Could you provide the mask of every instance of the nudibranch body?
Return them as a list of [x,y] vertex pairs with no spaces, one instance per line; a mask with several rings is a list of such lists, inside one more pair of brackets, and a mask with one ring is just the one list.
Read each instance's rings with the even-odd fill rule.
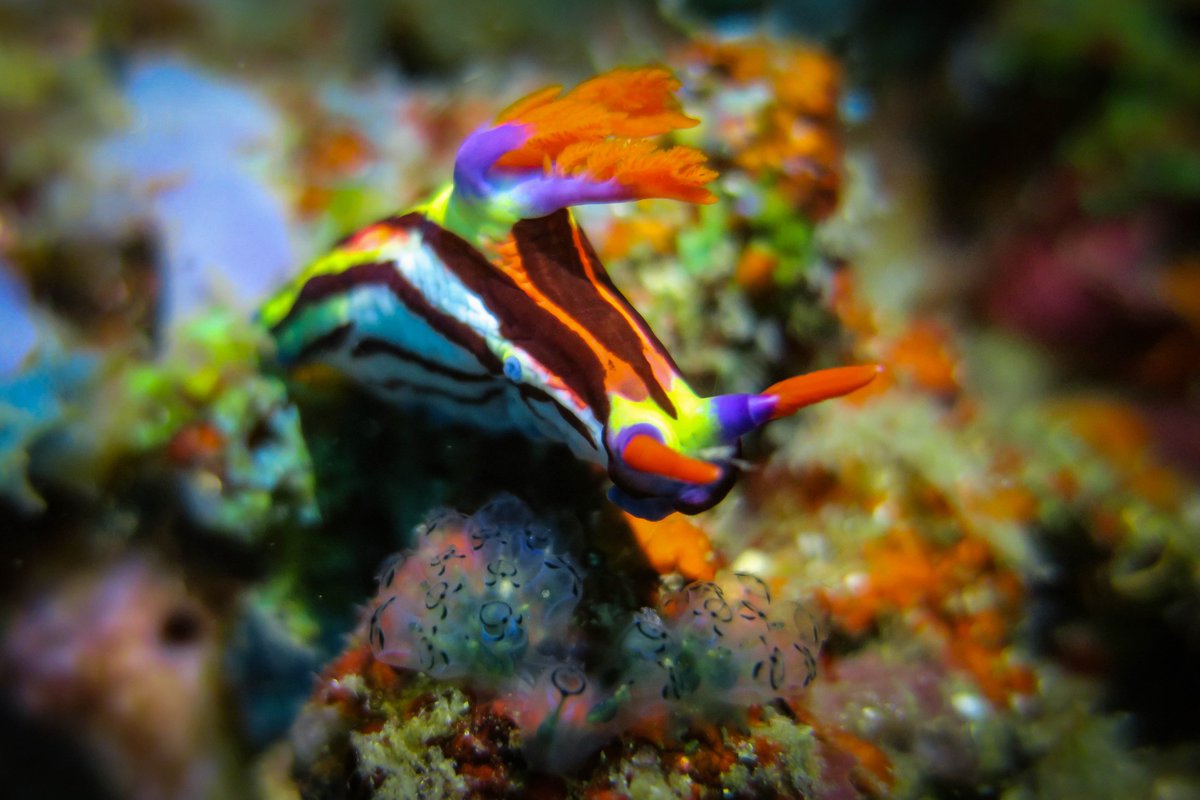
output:
[[467,138],[456,156],[453,181],[426,204],[362,229],[313,264],[265,305],[261,317],[275,333],[280,358],[289,365],[314,360],[328,363],[386,399],[427,409],[492,431],[514,431],[564,442],[579,456],[605,467],[612,481],[611,499],[631,514],[650,519],[708,509],[726,495],[736,477],[740,436],[815,401],[844,394],[868,383],[877,372],[874,366],[837,368],[790,379],[759,393],[700,397],[688,385],[660,341],[614,285],[568,207],[655,197],[702,203],[716,199],[704,185],[716,177],[700,152],[688,147],[659,148],[648,138],[697,124],[682,113],[673,93],[679,85],[665,69],[646,68],[605,73],[565,93],[553,86],[524,98]]

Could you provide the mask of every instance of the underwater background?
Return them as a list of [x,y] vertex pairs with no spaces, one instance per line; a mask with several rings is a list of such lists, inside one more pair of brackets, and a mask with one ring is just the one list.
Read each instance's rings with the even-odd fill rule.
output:
[[[11,798],[1005,798],[1200,798],[1200,7],[1185,0],[1013,0],[960,4],[798,0],[625,0],[613,3],[270,0],[0,0],[0,742],[0,796]],[[707,196],[671,194],[651,154],[637,201],[573,209],[597,256],[699,395],[761,392],[797,374],[850,365],[883,365],[869,385],[748,435],[724,465],[741,479],[710,511],[646,521],[607,500],[608,476],[560,443],[458,423],[439,403],[386,403],[335,366],[282,359],[263,306],[347,234],[424,201],[454,176],[459,145],[532,93],[642,66],[673,76],[669,94],[696,124],[664,126],[666,148],[707,155]],[[645,97],[609,88],[592,102],[649,113]],[[547,149],[545,174],[559,174],[566,150]],[[602,167],[617,184],[634,171],[628,161]]]

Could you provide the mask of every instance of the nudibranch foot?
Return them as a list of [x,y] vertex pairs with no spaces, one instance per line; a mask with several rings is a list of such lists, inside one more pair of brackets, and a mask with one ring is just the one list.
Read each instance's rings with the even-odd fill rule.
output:
[[676,505],[671,499],[660,497],[635,497],[624,491],[615,484],[608,489],[607,496],[608,500],[631,516],[651,522],[657,522],[678,511]]

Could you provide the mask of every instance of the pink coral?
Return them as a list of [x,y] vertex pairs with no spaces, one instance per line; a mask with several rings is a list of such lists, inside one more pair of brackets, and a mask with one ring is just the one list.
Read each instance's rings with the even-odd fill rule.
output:
[[188,593],[179,576],[166,572],[155,560],[134,554],[94,572],[73,575],[49,587],[14,619],[1,651],[9,687],[18,705],[28,713],[64,727],[90,749],[123,796],[139,799],[211,797],[217,792],[222,777],[216,677],[219,657],[213,617]]

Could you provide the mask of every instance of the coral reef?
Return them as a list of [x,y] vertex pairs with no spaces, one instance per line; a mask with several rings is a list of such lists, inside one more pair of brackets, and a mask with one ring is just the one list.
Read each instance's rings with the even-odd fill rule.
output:
[[81,355],[59,359],[48,357],[11,376],[0,378],[0,471],[0,494],[23,513],[35,513],[45,508],[45,502],[30,480],[40,469],[40,455],[52,460],[57,449],[71,446],[62,442],[64,430],[78,423],[79,405],[95,381],[96,365],[93,359]]
[[[880,4],[664,2],[578,10],[532,0],[471,14],[451,3],[243,4],[119,0],[110,4],[0,3],[0,740],[5,797],[492,798],[1186,798],[1200,796],[1197,671],[1200,667],[1200,445],[1195,52],[1194,14],[1176,3],[1065,0],[897,9]],[[756,390],[801,371],[851,362],[888,366],[869,388],[744,440],[741,483],[711,512],[647,522],[606,505],[601,477],[563,449],[453,426],[383,405],[317,364],[285,370],[255,308],[340,236],[428,197],[452,171],[457,144],[489,124],[504,100],[615,69],[622,79],[590,85],[627,93],[630,74],[677,75],[676,124],[651,158],[671,191],[699,199],[697,163],[669,163],[671,148],[707,154],[713,203],[694,208],[653,199],[572,212],[614,279],[700,395]],[[587,146],[540,140],[491,177],[586,179],[654,189],[578,111],[578,95],[557,90],[517,114]]]
[[37,486],[89,497],[108,490],[120,493],[131,472],[161,471],[147,481],[172,482],[182,510],[197,526],[235,538],[252,539],[286,520],[316,520],[311,470],[296,411],[280,381],[257,373],[257,333],[231,315],[212,314],[181,327],[172,346],[161,360],[106,358],[97,354],[48,352],[22,372],[0,383],[0,411],[9,422],[4,428],[2,490],[30,514],[42,509]]
[[351,742],[360,759],[360,773],[380,783],[374,796],[382,798],[437,797],[461,796],[466,790],[466,781],[456,771],[449,757],[437,757],[431,740],[450,729],[454,721],[465,713],[467,706],[466,699],[457,693],[439,698],[412,718],[386,720],[379,731],[371,734],[351,733]]
[[298,783],[304,797],[392,796],[385,792],[420,789],[432,797],[615,797],[720,795],[749,796],[855,796],[851,785],[862,780],[839,749],[808,725],[797,722],[790,709],[756,708],[745,725],[723,728],[704,723],[669,738],[656,726],[641,726],[636,733],[629,732],[565,776],[553,777],[543,771],[578,759],[579,748],[595,748],[595,735],[572,739],[557,731],[557,746],[572,750],[566,754],[553,753],[551,763],[528,763],[529,748],[505,701],[486,702],[474,695],[418,675],[399,675],[373,658],[365,645],[350,649],[323,675],[314,699],[302,713],[292,733]]
[[[821,639],[816,623],[803,606],[773,603],[768,585],[748,574],[717,573],[717,581],[696,582],[661,594],[657,609],[643,608],[633,613],[610,644],[585,640],[576,618],[587,578],[555,529],[540,522],[514,497],[499,497],[470,517],[443,513],[419,528],[417,547],[394,558],[384,565],[365,634],[375,661],[442,681],[455,680],[495,703],[494,709],[514,719],[527,762],[539,770],[568,773],[588,760],[598,747],[627,728],[656,724],[669,736],[682,726],[702,720],[737,722],[748,706],[797,696],[814,677]],[[601,671],[586,669],[587,663],[604,665]]]

